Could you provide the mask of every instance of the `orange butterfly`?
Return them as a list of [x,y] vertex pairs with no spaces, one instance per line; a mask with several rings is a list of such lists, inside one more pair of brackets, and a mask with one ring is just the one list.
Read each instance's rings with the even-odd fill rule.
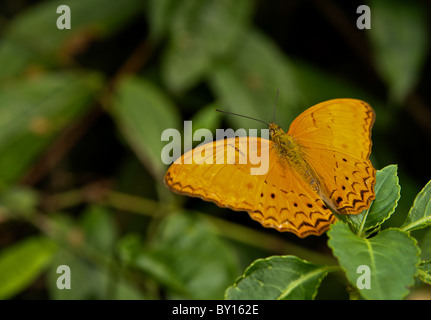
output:
[[[369,159],[371,151],[371,131],[375,118],[375,113],[368,103],[354,99],[333,99],[313,106],[298,116],[292,123],[287,133],[271,121],[269,125],[270,140],[257,137],[236,137],[212,142],[189,151],[171,165],[164,178],[165,183],[172,191],[214,202],[221,207],[227,207],[239,211],[247,211],[251,217],[266,227],[271,227],[281,231],[291,231],[300,237],[323,234],[336,219],[331,210],[339,214],[357,214],[369,208],[374,197],[375,171]],[[269,166],[265,175],[250,175],[251,163],[239,163],[229,158],[257,150],[268,157]],[[214,151],[196,161],[194,155],[207,151],[210,147]],[[224,160],[216,159],[219,150]],[[205,163],[205,157],[213,157],[209,163]],[[236,152],[223,152],[229,148],[233,148]]]

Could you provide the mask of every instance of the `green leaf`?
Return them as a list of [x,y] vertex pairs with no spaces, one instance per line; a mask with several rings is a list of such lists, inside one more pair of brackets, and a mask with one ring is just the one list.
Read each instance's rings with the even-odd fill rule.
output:
[[[215,110],[220,107],[220,103],[214,102],[202,108],[196,113],[193,116],[191,120],[193,125],[193,133],[200,129],[205,129],[209,130],[215,134],[216,129],[219,128],[222,118],[223,114]],[[193,141],[196,143],[200,143],[202,141]]]
[[140,300],[147,299],[147,296],[142,292],[133,279],[128,279],[124,276],[120,276],[117,280],[114,289],[115,287],[115,292],[113,295],[111,299],[114,300]]
[[160,137],[165,129],[170,129],[179,130],[180,117],[176,108],[172,101],[161,90],[148,80],[141,78],[130,76],[121,80],[118,85],[115,99],[113,99],[112,110],[112,115],[120,130],[131,147],[157,180],[163,177],[166,167],[161,160],[161,155],[163,148],[167,142],[162,141]]
[[[84,211],[78,224],[68,216],[58,213],[52,216],[51,221],[57,230],[56,238],[64,244],[57,252],[53,258],[47,277],[47,286],[50,298],[58,300],[114,299],[143,299],[147,297],[137,288],[135,278],[126,277],[125,269],[118,266],[113,258],[116,235],[115,222],[109,211],[99,206],[91,206]],[[57,286],[57,281],[60,276],[56,269],[61,265],[69,266],[71,273],[70,283],[71,287],[70,291],[66,289],[60,290]]]
[[274,256],[264,259],[259,259],[254,262],[245,270],[244,274],[237,279],[234,284],[226,290],[225,298],[233,300],[295,300],[314,299],[321,281],[332,268],[325,266],[321,266],[310,263],[293,256]]
[[429,181],[423,189],[419,193],[415,199],[413,205],[410,210],[404,223],[401,228],[402,230],[406,231],[410,231],[419,229],[427,227],[431,225],[431,181]]
[[163,223],[157,231],[155,238],[155,242],[151,247],[154,253],[154,257],[158,256],[158,261],[163,261],[165,266],[172,270],[181,281],[188,294],[182,295],[176,292],[171,292],[168,297],[172,298],[203,299],[221,299],[225,289],[234,279],[237,272],[237,266],[232,250],[215,233],[211,226],[204,220],[190,213],[178,212],[164,219]]
[[138,269],[148,275],[154,280],[171,291],[185,296],[189,296],[189,294],[186,287],[174,268],[162,258],[160,256],[157,251],[147,247],[138,234],[128,234],[118,243],[118,252],[121,258],[123,264]]
[[0,184],[9,184],[15,182],[33,163],[35,159],[58,135],[61,131],[85,112],[91,106],[95,95],[102,89],[102,82],[100,76],[94,73],[51,73],[28,79],[22,79],[8,82],[0,87]]
[[419,268],[418,275],[421,281],[430,285],[431,285],[431,260],[427,260],[429,261],[423,261],[420,266]]
[[373,229],[380,225],[390,217],[395,210],[400,196],[400,189],[399,180],[397,174],[397,165],[390,165],[376,172],[375,199],[368,210],[364,210],[362,213],[355,215],[347,215],[339,216],[340,220],[348,222],[351,226],[356,235],[363,236],[369,230]]
[[[56,213],[50,215],[50,221],[54,227],[53,232],[55,237],[62,245],[53,257],[51,265],[47,273],[47,278],[46,282],[49,295],[51,299],[64,300],[107,299],[106,295],[107,287],[105,279],[108,277],[103,274],[107,271],[90,260],[91,254],[89,255],[92,246],[87,247],[85,238],[89,235],[84,233],[83,229],[71,216],[57,211]],[[70,267],[71,276],[70,278],[71,290],[66,289],[60,290],[57,286],[57,281],[60,275],[57,271],[57,268],[63,265]],[[82,224],[89,230],[90,220],[84,216]]]
[[424,236],[422,238],[420,242],[421,252],[421,259],[424,260],[431,260],[431,228],[427,230]]
[[36,280],[46,268],[56,250],[56,245],[50,240],[45,237],[39,236],[35,236],[21,241],[3,250],[0,254],[0,299],[6,299],[12,297],[26,288]]
[[[297,86],[291,63],[274,43],[264,35],[252,29],[242,38],[242,48],[231,61],[217,66],[209,76],[210,85],[220,103],[220,109],[237,113],[257,118],[267,122],[272,121],[277,88],[279,88],[280,92],[275,113],[275,122],[286,128],[299,112],[310,106],[301,105]],[[240,128],[256,128],[256,122],[239,117],[227,117],[229,122]]]
[[[61,4],[54,0],[46,1],[32,7],[14,19],[0,41],[0,61],[5,62],[0,69],[0,79],[20,74],[31,65],[38,64],[49,66],[67,61],[69,55],[73,55],[94,39],[106,37],[130,22],[132,17],[138,15],[143,5],[141,0],[125,0],[120,2],[114,1],[108,2],[101,0],[94,0],[80,1],[64,0]],[[59,30],[56,25],[56,21],[61,16],[57,12],[57,8],[61,5],[69,5],[71,12],[71,30]]]
[[376,66],[383,79],[388,84],[389,90],[390,98],[397,102],[402,102],[418,82],[426,56],[429,39],[426,11],[424,7],[418,1],[382,0],[372,4],[372,26],[368,33],[369,33],[374,49],[374,54],[376,62]]
[[[331,228],[328,233],[329,239],[328,244],[339,261],[340,265],[345,271],[349,282],[355,287],[357,287],[362,296],[367,299],[401,299],[409,293],[408,287],[414,284],[414,280],[420,260],[419,259],[419,249],[414,239],[409,237],[408,234],[398,229],[387,229],[379,233],[375,236],[369,239],[356,236],[347,225],[341,222],[336,222]],[[359,268],[365,266],[369,271],[369,288],[365,287],[358,288],[358,282],[362,284],[362,272]]]
[[160,40],[165,35],[168,30],[170,24],[178,8],[182,4],[176,0],[150,0],[146,3],[148,3],[147,14],[147,18],[149,22],[150,28],[150,37],[156,40]]
[[183,91],[198,83],[201,78],[213,67],[215,60],[225,56],[237,46],[251,16],[252,1],[246,0],[238,0],[234,3],[228,0],[190,0],[177,7],[171,22],[171,40],[165,55],[162,67],[162,75],[168,87],[174,91]]
[[86,209],[81,220],[82,229],[85,235],[85,242],[87,246],[89,246],[98,251],[105,254],[110,255],[113,251],[117,236],[116,223],[110,211],[103,207],[94,205]]
[[2,193],[0,195],[0,212],[12,215],[17,214],[21,214],[28,217],[34,212],[39,202],[38,196],[35,190],[23,187],[13,187],[7,189]]
[[123,238],[119,246],[119,254],[124,263],[143,272],[165,288],[167,297],[171,299],[219,299],[223,297],[224,289],[234,280],[237,270],[233,254],[230,249],[215,233],[206,221],[190,213],[182,212],[177,212],[165,218],[160,226],[153,235],[153,241],[149,244],[142,241],[135,235],[130,234]]
[[[51,299],[60,300],[75,300],[98,299],[107,299],[109,276],[108,270],[96,264],[90,260],[83,258],[83,256],[74,252],[66,247],[60,249],[54,257],[50,268],[47,274],[47,285],[49,293]],[[62,265],[69,266],[71,273],[70,283],[71,287],[71,290],[66,289],[60,290],[57,286],[57,280],[60,275],[57,271],[57,268]]]

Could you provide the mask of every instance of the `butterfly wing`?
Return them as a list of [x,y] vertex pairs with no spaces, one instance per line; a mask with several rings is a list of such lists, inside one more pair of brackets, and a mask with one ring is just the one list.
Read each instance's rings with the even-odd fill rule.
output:
[[[196,148],[183,155],[170,167],[165,176],[165,183],[172,190],[178,193],[201,198],[215,203],[221,207],[228,207],[234,210],[249,212],[250,216],[266,227],[271,227],[281,231],[290,231],[302,237],[312,234],[319,235],[323,233],[335,219],[333,215],[316,193],[299,176],[293,169],[286,165],[286,161],[281,161],[271,141],[265,139],[248,137],[237,137],[213,142]],[[261,163],[256,165],[248,161],[240,161],[241,157],[259,153],[261,157]],[[261,174],[251,174],[251,169],[260,167]]]
[[366,103],[360,100],[352,99],[335,99],[320,103],[308,109],[294,120],[288,132],[301,146],[302,157],[308,162],[317,174],[322,187],[319,195],[325,202],[339,213],[346,214],[357,214],[368,208],[374,199],[375,171],[369,159],[371,151],[371,131],[375,118],[374,110]]
[[298,174],[293,168],[288,165],[286,161],[280,160],[275,148],[270,148],[270,166],[267,174],[254,191],[255,195],[254,202],[255,205],[254,210],[249,211],[250,216],[255,220],[259,221],[264,227],[271,227],[281,231],[289,231],[294,233],[300,237],[304,237],[310,235],[319,235],[328,229],[331,224],[335,221],[335,217],[316,193]]

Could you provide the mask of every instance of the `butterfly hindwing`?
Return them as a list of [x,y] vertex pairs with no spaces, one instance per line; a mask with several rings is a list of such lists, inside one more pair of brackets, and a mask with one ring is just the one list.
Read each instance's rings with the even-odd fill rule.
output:
[[319,235],[326,231],[335,218],[331,212],[324,203],[309,185],[303,181],[297,173],[290,167],[285,165],[273,147],[270,152],[271,164],[268,173],[260,183],[256,190],[255,203],[255,209],[249,212],[251,217],[255,220],[259,221],[264,227],[271,227],[281,231],[290,231],[301,237],[304,237],[312,234]]

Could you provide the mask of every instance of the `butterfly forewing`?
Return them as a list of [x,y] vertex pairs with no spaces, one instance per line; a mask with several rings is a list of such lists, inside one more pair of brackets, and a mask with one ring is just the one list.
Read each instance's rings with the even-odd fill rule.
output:
[[244,158],[250,153],[249,146],[254,146],[264,154],[268,154],[268,150],[270,141],[258,138],[238,137],[212,142],[196,148],[186,153],[173,164],[171,166],[165,176],[165,182],[170,189],[179,193],[202,198],[214,202],[220,206],[234,209],[247,211],[253,209],[253,205],[249,200],[250,192],[258,183],[261,175],[251,175],[252,170],[258,170],[260,164],[254,164]]

